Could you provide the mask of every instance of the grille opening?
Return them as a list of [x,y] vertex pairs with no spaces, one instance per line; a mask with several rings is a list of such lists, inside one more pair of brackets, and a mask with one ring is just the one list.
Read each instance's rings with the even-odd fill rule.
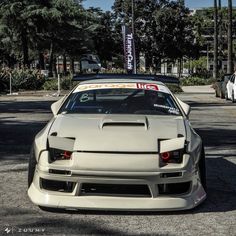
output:
[[151,197],[151,194],[149,189],[147,185],[138,185],[118,184],[99,184],[87,183],[83,183],[81,188],[80,195],[87,196],[85,195],[96,196],[114,196],[133,197]]
[[74,189],[75,185],[75,183],[66,181],[59,181],[49,180],[41,178],[41,188],[46,190],[53,191],[63,192],[72,193]]
[[182,176],[182,172],[175,172],[171,173],[163,173],[161,174],[161,178],[166,178],[181,177]]
[[186,182],[182,183],[178,183],[164,184],[158,184],[159,195],[160,194],[166,195],[179,194],[183,194],[189,192],[191,184],[191,182]]
[[56,174],[67,175],[71,175],[71,171],[61,170],[53,169],[49,169],[49,173]]
[[108,123],[109,122],[105,123],[104,122],[103,127],[118,127],[122,126],[129,127],[127,126],[136,127],[144,127],[145,125],[144,123],[140,123],[128,122],[112,122]]

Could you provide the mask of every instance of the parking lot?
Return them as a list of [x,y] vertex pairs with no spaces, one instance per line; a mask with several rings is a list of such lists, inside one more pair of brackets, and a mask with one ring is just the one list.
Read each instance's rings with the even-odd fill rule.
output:
[[190,120],[193,126],[202,137],[205,144],[207,173],[208,197],[205,203],[193,210],[178,212],[115,212],[93,211],[83,211],[60,213],[52,213],[44,212],[31,203],[27,195],[27,163],[31,144],[35,135],[46,123],[52,116],[50,109],[51,103],[59,98],[46,96],[0,96],[0,199],[0,234],[29,235],[105,235],[236,235],[236,124],[235,120],[236,114],[236,105],[231,102],[215,98],[213,90],[205,89],[187,89],[185,93],[177,96],[192,106]]

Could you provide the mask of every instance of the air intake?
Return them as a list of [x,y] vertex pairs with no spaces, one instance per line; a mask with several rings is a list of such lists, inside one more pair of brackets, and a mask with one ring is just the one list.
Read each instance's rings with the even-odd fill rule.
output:
[[103,127],[118,127],[122,126],[129,127],[129,126],[132,127],[145,127],[145,124],[143,123],[134,123],[128,122],[130,123],[126,122],[120,122],[114,123],[115,122],[111,123],[105,123],[104,122]]
[[137,128],[144,128],[146,131],[148,128],[148,121],[146,117],[143,117],[136,119],[133,117],[128,117],[114,116],[116,117],[108,118],[106,117],[105,119],[101,121],[100,126],[101,129],[108,128],[116,127],[120,128],[124,127],[126,128],[130,127]]

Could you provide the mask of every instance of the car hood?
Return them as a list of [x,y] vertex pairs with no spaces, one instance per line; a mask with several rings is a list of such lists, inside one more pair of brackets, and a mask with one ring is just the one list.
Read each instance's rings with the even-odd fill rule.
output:
[[75,151],[115,152],[157,152],[158,144],[158,140],[176,139],[178,137],[185,137],[185,129],[183,117],[168,116],[122,115],[95,115],[59,114],[55,120],[49,132],[49,145],[55,148],[64,149]]

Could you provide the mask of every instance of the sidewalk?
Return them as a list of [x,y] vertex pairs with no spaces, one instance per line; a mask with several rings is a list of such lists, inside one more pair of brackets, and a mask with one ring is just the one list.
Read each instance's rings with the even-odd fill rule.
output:
[[214,88],[213,90],[212,85],[204,85],[202,86],[183,86],[182,89],[184,92],[185,93],[214,93]]
[[[58,92],[53,90],[40,90],[38,91],[23,91],[13,92],[11,95],[7,94],[0,94],[0,96],[9,96],[13,97],[16,96],[14,97],[21,96],[33,96],[40,97],[45,96],[54,97],[58,97]],[[60,96],[64,96],[64,95],[69,93],[69,90],[61,90],[60,92]]]

